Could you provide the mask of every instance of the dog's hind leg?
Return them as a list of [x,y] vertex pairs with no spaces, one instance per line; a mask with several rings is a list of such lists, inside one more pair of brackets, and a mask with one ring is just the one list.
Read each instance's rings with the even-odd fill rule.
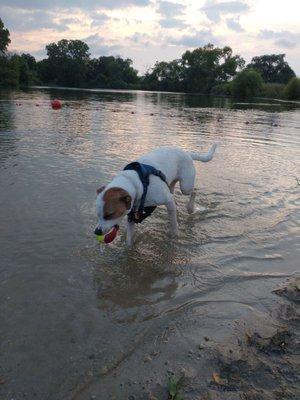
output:
[[195,206],[195,202],[196,192],[194,188],[192,192],[190,195],[190,196],[186,209],[187,207],[187,210],[188,214],[192,214],[194,211]]
[[169,217],[170,223],[170,236],[173,237],[177,237],[178,235],[178,230],[177,213],[176,204],[174,199],[173,196],[172,196],[166,205]]
[[191,196],[190,197],[187,206],[187,210],[189,214],[192,214],[194,211],[195,200],[196,194],[194,187],[195,179],[195,169],[193,164],[190,168],[185,169],[181,174],[180,185],[180,187],[182,194]]

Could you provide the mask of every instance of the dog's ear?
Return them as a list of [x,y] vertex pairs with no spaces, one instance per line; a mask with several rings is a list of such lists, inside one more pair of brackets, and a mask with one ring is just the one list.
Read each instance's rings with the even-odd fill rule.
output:
[[97,195],[98,195],[104,190],[106,186],[104,185],[102,186],[96,190]]
[[129,194],[125,194],[127,195],[122,196],[120,200],[125,203],[126,208],[127,210],[131,208],[131,200],[132,200],[130,195]]

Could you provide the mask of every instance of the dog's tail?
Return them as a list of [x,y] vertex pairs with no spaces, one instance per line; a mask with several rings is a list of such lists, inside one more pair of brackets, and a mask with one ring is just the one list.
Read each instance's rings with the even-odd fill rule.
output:
[[216,149],[217,148],[217,144],[213,144],[210,150],[206,153],[201,153],[189,152],[189,154],[193,160],[205,162],[211,161],[213,157]]

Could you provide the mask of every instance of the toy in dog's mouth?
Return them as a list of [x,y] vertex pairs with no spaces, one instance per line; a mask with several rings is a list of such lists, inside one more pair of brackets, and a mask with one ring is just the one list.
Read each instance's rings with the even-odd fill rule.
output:
[[107,234],[103,235],[96,235],[96,239],[101,243],[109,244],[110,243],[114,240],[117,235],[118,229],[119,231],[119,226],[117,225],[115,225]]

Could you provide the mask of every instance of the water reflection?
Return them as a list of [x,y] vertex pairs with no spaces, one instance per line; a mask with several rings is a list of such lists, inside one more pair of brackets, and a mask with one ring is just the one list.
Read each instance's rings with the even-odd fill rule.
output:
[[[183,269],[189,262],[191,255],[187,252],[183,252],[181,247],[176,242],[169,239],[161,231],[165,231],[162,224],[158,222],[159,226],[147,226],[138,233],[135,249],[119,251],[104,248],[99,261],[99,254],[95,255],[98,259],[95,263],[94,270],[94,281],[97,289],[98,303],[99,307],[107,312],[115,320],[122,323],[124,319],[133,322],[140,321],[152,318],[164,309],[170,300],[175,294],[178,287],[178,279],[182,274]],[[163,218],[165,225],[168,222]]]
[[18,136],[14,134],[14,127],[16,107],[13,103],[13,93],[6,91],[0,91],[0,168],[6,159],[16,155],[17,153],[16,149],[17,147]]

